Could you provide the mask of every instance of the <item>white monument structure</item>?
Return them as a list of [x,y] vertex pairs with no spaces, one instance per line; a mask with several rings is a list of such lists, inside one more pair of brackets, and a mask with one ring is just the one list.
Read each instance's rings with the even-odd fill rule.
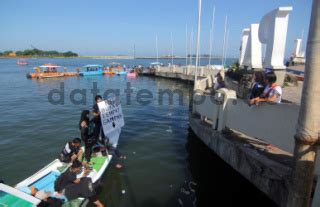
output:
[[250,26],[249,35],[247,43],[246,50],[244,51],[243,66],[246,66],[251,69],[256,68],[262,68],[262,48],[261,43],[258,38],[259,24],[251,24]]
[[[284,64],[285,47],[287,34],[288,22],[289,14],[292,10],[292,7],[280,7],[263,16],[263,17],[259,24],[251,24],[250,31],[249,39],[246,46],[241,45],[247,49],[241,52],[240,57],[240,61],[242,56],[244,57],[242,62],[239,62],[242,67],[246,66],[250,69],[254,68],[261,69],[266,68],[273,69],[277,75],[277,79],[278,84],[282,85],[283,83],[286,68]],[[265,44],[266,50],[264,55],[264,59],[262,62],[262,50],[261,44]],[[246,34],[243,31],[242,35],[242,39],[244,39]]]
[[248,41],[250,32],[250,29],[249,28],[245,28],[245,30],[244,28],[242,32],[241,45],[240,50],[239,65],[243,66],[243,62],[245,53],[247,46]]

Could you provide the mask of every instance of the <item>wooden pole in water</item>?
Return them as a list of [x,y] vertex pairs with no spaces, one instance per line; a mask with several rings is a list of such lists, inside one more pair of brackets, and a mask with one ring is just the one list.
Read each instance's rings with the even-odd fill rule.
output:
[[320,0],[313,0],[312,10],[309,30],[309,34],[307,42],[305,73],[305,79],[302,92],[301,103],[295,139],[295,144],[294,155],[295,163],[291,186],[288,197],[287,207],[305,207],[310,206],[311,194],[314,178],[315,160],[317,152],[317,144],[319,140],[320,116],[320,112],[319,108],[320,102],[320,81],[318,80],[320,76],[320,60],[319,56],[320,46]]

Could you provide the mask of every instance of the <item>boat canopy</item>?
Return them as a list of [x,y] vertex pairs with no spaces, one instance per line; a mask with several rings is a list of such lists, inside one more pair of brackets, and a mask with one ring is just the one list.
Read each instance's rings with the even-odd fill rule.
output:
[[43,68],[55,68],[62,67],[57,65],[52,64],[48,63],[50,64],[45,64],[38,67]]
[[112,62],[108,64],[115,66],[121,65],[121,64],[116,62]]
[[150,65],[162,65],[162,63],[158,62],[154,62],[150,63]]
[[97,64],[91,64],[83,66],[85,68],[101,68],[104,66]]

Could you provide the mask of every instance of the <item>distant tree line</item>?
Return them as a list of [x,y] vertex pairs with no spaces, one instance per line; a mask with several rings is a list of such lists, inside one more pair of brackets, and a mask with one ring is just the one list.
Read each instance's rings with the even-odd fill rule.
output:
[[60,52],[53,50],[47,51],[36,49],[27,49],[23,51],[15,51],[15,52],[11,50],[0,52],[0,56],[13,57],[22,57],[20,56],[27,57],[33,56],[40,57],[77,57],[78,55],[78,54],[71,51],[64,52]]

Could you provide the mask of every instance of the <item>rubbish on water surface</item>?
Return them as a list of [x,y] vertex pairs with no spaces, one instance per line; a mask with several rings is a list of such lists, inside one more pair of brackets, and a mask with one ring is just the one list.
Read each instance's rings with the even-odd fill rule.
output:
[[124,194],[127,192],[124,190],[122,190],[121,193]]
[[191,192],[195,192],[195,188],[194,190],[195,186],[197,186],[197,183],[196,183],[192,181],[190,181],[188,185],[189,188]]
[[179,197],[178,201],[181,206],[184,206],[182,201]]

